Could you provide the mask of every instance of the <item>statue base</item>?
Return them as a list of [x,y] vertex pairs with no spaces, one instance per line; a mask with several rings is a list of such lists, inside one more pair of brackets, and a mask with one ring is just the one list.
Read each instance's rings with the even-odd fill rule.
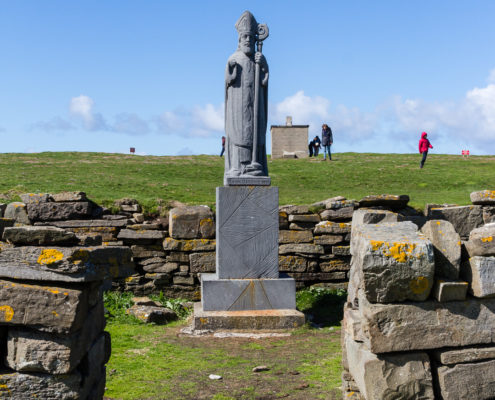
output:
[[302,326],[305,322],[305,318],[304,314],[294,309],[262,310],[228,311],[204,311],[200,303],[195,303],[194,307],[193,326],[193,330],[197,331],[206,330],[214,331],[223,330],[247,330],[251,331],[256,330],[270,330],[293,329]]
[[288,277],[283,277],[276,279],[218,279],[217,274],[201,274],[201,303],[204,311],[226,311],[259,310],[292,309],[296,309],[295,296],[295,279]]
[[224,185],[227,186],[271,186],[271,178],[264,176],[254,176],[244,175],[237,177],[232,177],[224,176]]

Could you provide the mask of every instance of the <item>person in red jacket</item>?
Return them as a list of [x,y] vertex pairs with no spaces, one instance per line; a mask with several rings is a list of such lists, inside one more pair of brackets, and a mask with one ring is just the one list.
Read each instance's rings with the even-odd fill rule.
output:
[[429,148],[433,148],[433,147],[427,138],[427,133],[422,131],[421,138],[419,141],[419,153],[422,153],[422,159],[420,164],[420,168],[423,168],[425,162],[427,157],[428,151]]

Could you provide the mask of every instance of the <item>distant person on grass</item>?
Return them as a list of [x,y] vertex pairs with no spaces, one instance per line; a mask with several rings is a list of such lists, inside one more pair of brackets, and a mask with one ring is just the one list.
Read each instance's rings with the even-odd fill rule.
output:
[[424,165],[427,157],[429,148],[433,148],[433,147],[427,138],[427,134],[428,133],[424,132],[421,134],[421,138],[419,141],[419,151],[422,155],[422,159],[420,164],[420,168],[423,168]]
[[333,143],[333,137],[331,129],[327,124],[323,124],[322,127],[322,144],[324,152],[324,160],[326,160],[326,156],[328,152],[328,158],[330,162],[331,160],[331,150],[330,148]]
[[319,153],[319,150],[321,145],[321,141],[319,137],[317,135],[314,139],[314,143],[313,148],[314,156],[317,157]]
[[226,140],[225,136],[222,136],[222,149],[220,155],[220,157],[222,157],[225,151],[225,144]]
[[309,153],[309,157],[312,157],[313,156],[314,148],[314,140],[313,140],[309,142],[308,149]]

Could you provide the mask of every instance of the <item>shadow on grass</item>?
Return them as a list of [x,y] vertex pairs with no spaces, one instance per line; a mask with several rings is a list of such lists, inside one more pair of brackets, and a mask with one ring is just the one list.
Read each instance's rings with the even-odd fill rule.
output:
[[347,298],[347,292],[343,290],[328,289],[316,287],[313,287],[308,289],[304,289],[297,292],[296,296],[297,308],[306,315],[307,320],[320,327],[333,326],[340,326],[343,315],[343,308]]

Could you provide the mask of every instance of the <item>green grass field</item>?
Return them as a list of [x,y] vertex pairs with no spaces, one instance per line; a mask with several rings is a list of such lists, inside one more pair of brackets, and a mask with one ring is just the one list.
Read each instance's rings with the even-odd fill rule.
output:
[[[180,330],[188,324],[184,319],[163,326],[143,324],[133,317],[126,314],[125,310],[132,305],[130,293],[122,294],[110,292],[105,294],[105,307],[109,312],[107,328],[112,338],[112,355],[107,366],[106,398],[127,400],[136,399],[196,400],[201,399],[227,400],[248,399],[321,399],[334,400],[342,398],[339,390],[341,373],[340,322],[347,293],[320,288],[313,288],[299,291],[296,297],[297,307],[313,320],[317,325],[308,325],[290,332],[288,336],[258,339],[248,338],[217,338],[210,336],[194,337],[180,334]],[[270,369],[262,373],[253,373],[252,368],[263,364]],[[208,379],[210,374],[221,375],[222,379],[218,381]],[[155,295],[154,299],[166,304],[166,299]],[[176,309],[180,309],[178,300],[174,300]]]
[[[57,192],[69,190],[85,191],[94,202],[109,206],[117,198],[130,197],[138,199],[147,211],[153,211],[159,202],[175,200],[190,204],[205,204],[213,206],[215,202],[215,187],[222,185],[223,169],[223,159],[217,156],[143,156],[97,153],[62,152],[58,153],[15,154],[0,154],[0,192],[6,202],[18,199],[18,194],[28,192]],[[370,194],[407,194],[411,197],[410,205],[422,209],[426,203],[445,203],[470,204],[469,195],[474,190],[495,189],[495,156],[472,156],[468,159],[463,159],[459,156],[430,154],[424,169],[419,169],[420,154],[336,153],[332,162],[312,159],[291,160],[287,159],[269,160],[269,170],[273,186],[279,186],[281,204],[308,204],[338,195],[358,199]]]

